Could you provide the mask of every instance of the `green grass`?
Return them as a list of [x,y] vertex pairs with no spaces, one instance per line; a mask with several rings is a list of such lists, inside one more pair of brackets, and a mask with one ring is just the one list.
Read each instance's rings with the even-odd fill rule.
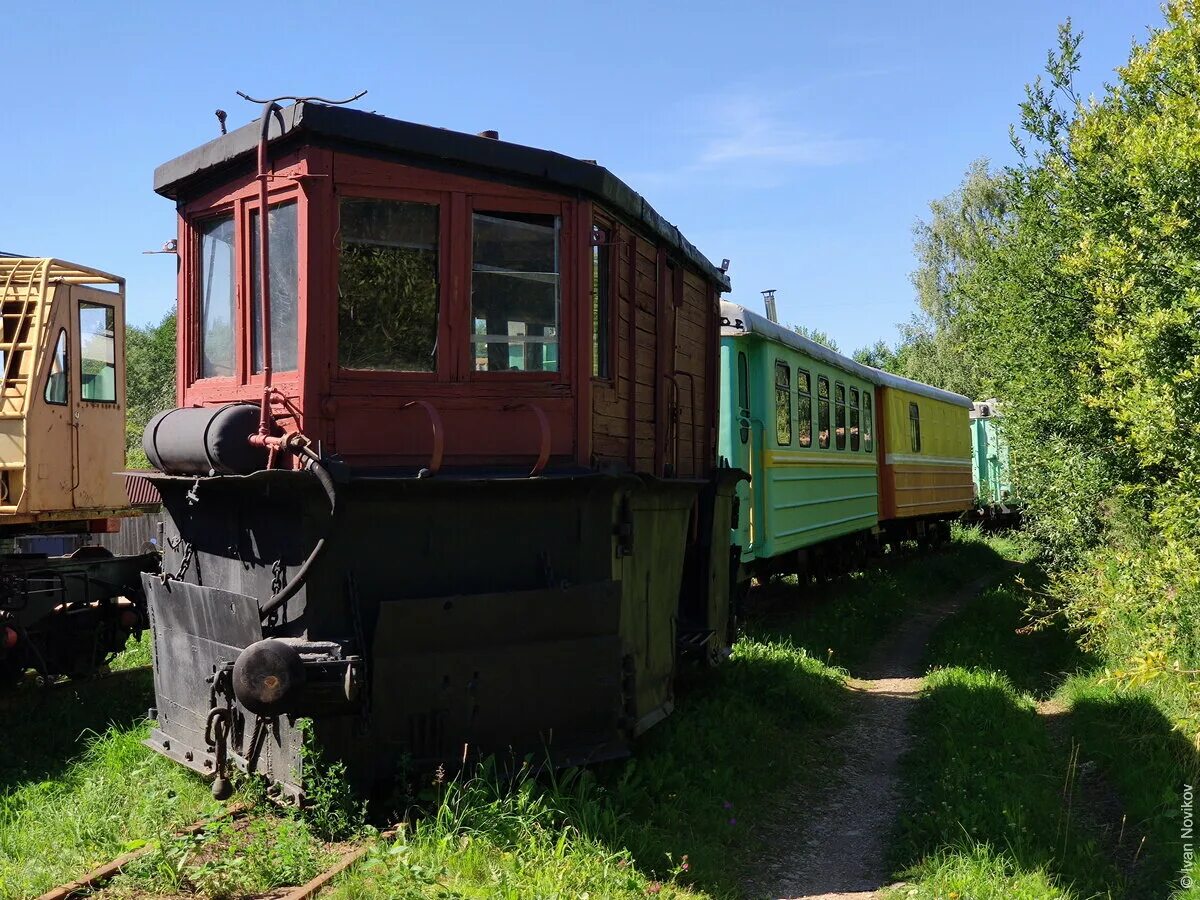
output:
[[[1200,761],[1194,744],[1173,727],[1169,712],[1175,707],[1174,698],[1154,690],[1122,688],[1094,675],[1070,679],[1059,694],[1069,706],[1072,737],[1081,744],[1083,757],[1098,764],[1119,797],[1126,817],[1119,854],[1130,868],[1131,896],[1164,896],[1168,886],[1178,887],[1182,876],[1183,852],[1181,803],[1185,784],[1200,789]],[[1177,894],[1190,900],[1200,899],[1200,888],[1192,887]],[[1188,877],[1200,879],[1200,867],[1192,866]],[[1191,840],[1193,848],[1200,848],[1200,841]]]
[[148,733],[143,725],[112,726],[102,733],[79,738],[82,752],[51,780],[29,779],[0,793],[0,899],[35,896],[118,855],[148,837],[192,821],[215,810],[207,785],[179,766],[157,756],[139,743]]
[[152,662],[150,633],[147,629],[137,638],[130,637],[123,651],[116,655],[109,665],[110,671],[121,671],[146,666],[150,666]]
[[883,892],[882,900],[1071,900],[1078,895],[1056,886],[1054,877],[1044,869],[1024,870],[1015,865],[1010,856],[996,852],[985,845],[967,844],[959,851],[940,852],[925,860],[915,874],[919,880]]

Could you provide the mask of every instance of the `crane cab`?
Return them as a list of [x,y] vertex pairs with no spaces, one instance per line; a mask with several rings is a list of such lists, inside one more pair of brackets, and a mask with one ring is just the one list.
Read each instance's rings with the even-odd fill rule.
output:
[[124,332],[125,328],[124,278],[53,258],[0,257],[0,529],[99,518],[118,514],[129,507],[124,480],[118,473],[124,468],[125,432]]

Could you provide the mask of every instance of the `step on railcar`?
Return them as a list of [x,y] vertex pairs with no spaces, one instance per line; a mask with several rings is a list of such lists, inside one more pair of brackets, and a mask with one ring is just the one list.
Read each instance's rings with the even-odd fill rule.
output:
[[177,203],[180,247],[179,407],[152,420],[144,437],[165,511],[165,577],[145,577],[153,628],[157,720],[148,745],[203,774],[224,794],[230,765],[263,773],[292,795],[303,795],[300,717],[311,719],[313,739],[363,786],[393,777],[402,762],[431,765],[490,753],[580,762],[616,756],[672,710],[674,677],[683,653],[717,661],[726,650],[733,569],[733,487],[742,474],[716,465],[718,302],[729,281],[640,197],[601,166],[555,153],[314,102],[297,102],[161,166],[154,189]]
[[795,572],[809,577],[844,570],[882,542],[945,538],[950,523],[974,505],[968,413],[970,399],[863,365],[740,305],[726,300],[722,304],[721,374],[722,416],[719,442],[721,456],[753,477],[736,487],[741,512],[732,542],[741,548],[741,584],[753,576]]
[[121,516],[132,515],[124,479],[118,473],[125,465],[124,280],[118,276],[58,259],[0,256],[0,686],[17,681],[31,668],[45,679],[92,674],[146,625],[139,573],[157,569],[157,553],[115,556],[99,546],[83,546],[66,556],[16,552],[17,539],[40,535],[86,535],[110,530]]

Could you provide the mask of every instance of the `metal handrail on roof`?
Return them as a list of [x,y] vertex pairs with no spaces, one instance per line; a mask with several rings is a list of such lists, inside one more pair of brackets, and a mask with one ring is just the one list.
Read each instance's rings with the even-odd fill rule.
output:
[[0,282],[10,285],[24,285],[34,281],[67,283],[72,284],[111,284],[124,287],[125,278],[100,270],[83,266],[55,258],[0,256]]

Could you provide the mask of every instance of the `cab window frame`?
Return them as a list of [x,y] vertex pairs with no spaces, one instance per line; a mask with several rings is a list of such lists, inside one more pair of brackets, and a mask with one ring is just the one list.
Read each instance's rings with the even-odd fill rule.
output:
[[[576,285],[574,211],[577,207],[569,201],[516,198],[478,193],[466,193],[465,221],[456,224],[456,228],[466,247],[460,254],[464,260],[464,296],[450,299],[456,307],[453,313],[463,324],[451,352],[458,358],[462,381],[487,383],[528,382],[566,383],[573,380],[576,346],[575,318],[579,301]],[[475,369],[474,361],[474,309],[472,284],[474,272],[473,250],[475,215],[489,213],[520,215],[546,215],[558,218],[558,333],[556,366],[554,370],[534,369],[488,371]],[[585,244],[590,241],[590,226]]]
[[454,240],[453,217],[453,196],[451,192],[372,184],[338,185],[334,189],[332,200],[337,211],[333,227],[333,244],[336,248],[332,260],[331,282],[335,297],[340,297],[341,200],[345,199],[424,204],[437,207],[438,213],[438,315],[435,364],[431,371],[409,371],[394,369],[359,369],[342,367],[340,359],[340,331],[336,304],[330,315],[329,353],[335,380],[347,383],[370,382],[439,382],[452,380],[456,365],[457,349],[450,346],[452,308],[453,304],[451,286],[452,271],[450,249]]
[[[43,402],[49,405],[66,407],[70,405],[71,399],[71,342],[68,327],[60,326],[58,337],[55,342],[51,353],[42,395]],[[52,383],[55,376],[54,368],[60,347],[62,348],[63,364],[57,384],[62,385],[64,398],[60,400],[51,399],[50,395]]]

